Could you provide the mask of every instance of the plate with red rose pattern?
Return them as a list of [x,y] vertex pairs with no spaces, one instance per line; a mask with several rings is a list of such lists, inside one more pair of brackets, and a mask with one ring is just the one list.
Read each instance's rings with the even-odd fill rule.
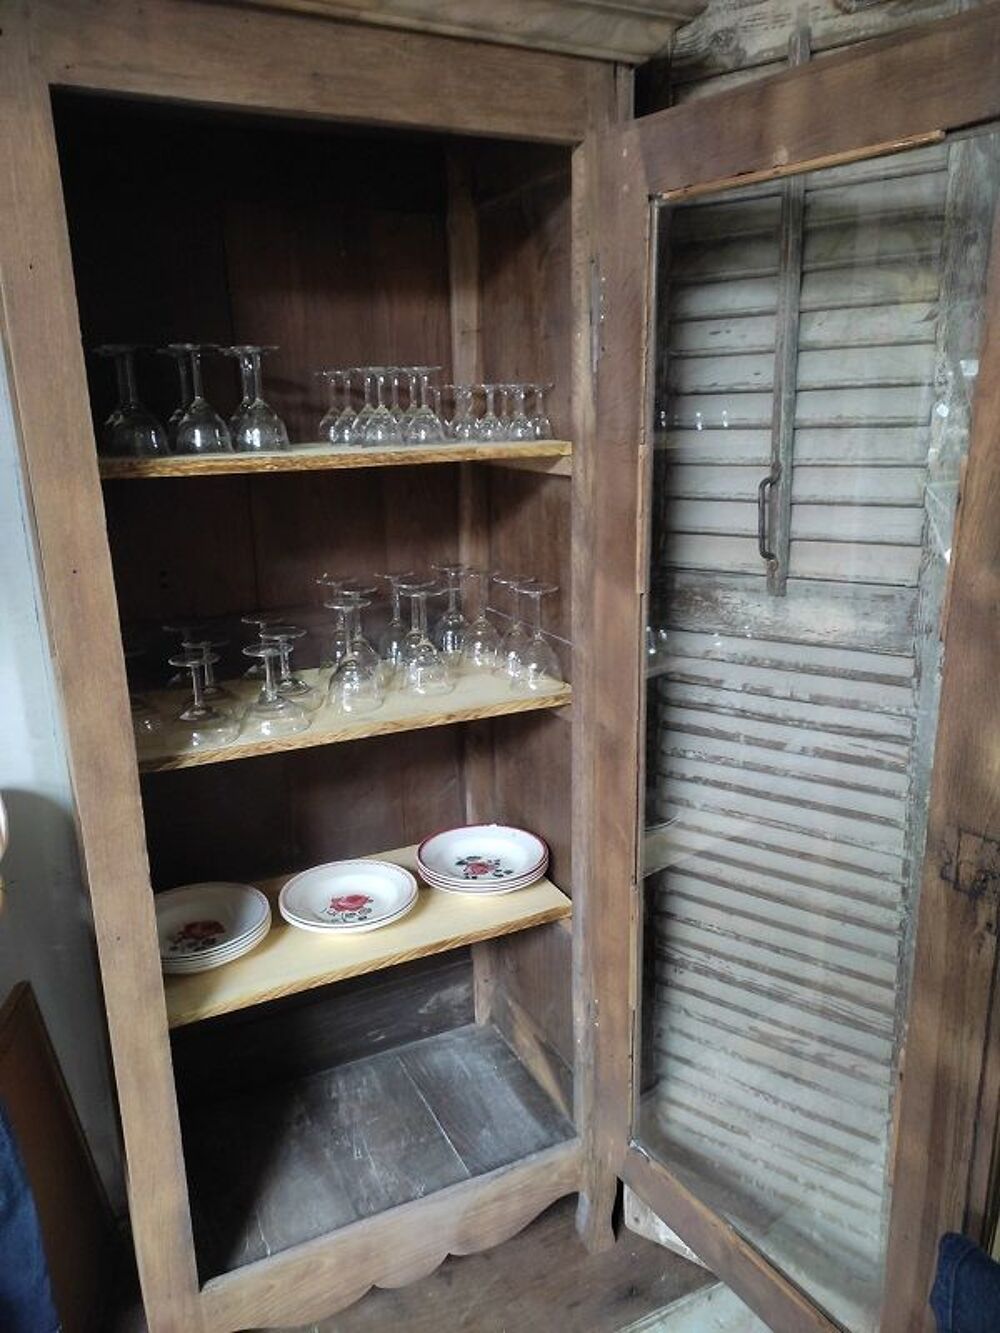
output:
[[524,829],[496,824],[480,824],[454,828],[434,835],[420,844],[417,854],[419,869],[441,888],[444,884],[456,888],[498,888],[523,884],[529,876],[540,877],[548,860],[548,848],[542,839]]
[[360,933],[380,928],[397,920],[412,908],[417,898],[417,881],[409,871],[393,863],[366,859],[357,859],[316,866],[293,877],[283,887],[279,896],[279,910],[286,921],[297,928],[324,933]]

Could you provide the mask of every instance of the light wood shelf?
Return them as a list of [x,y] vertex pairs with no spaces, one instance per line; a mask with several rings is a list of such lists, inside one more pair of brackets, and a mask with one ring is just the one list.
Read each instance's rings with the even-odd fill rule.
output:
[[[532,694],[513,693],[506,678],[489,675],[460,676],[454,690],[446,695],[422,697],[390,691],[381,709],[354,719],[324,707],[315,714],[308,730],[280,739],[243,742],[238,739],[228,745],[180,753],[167,748],[143,747],[138,768],[144,773],[166,771],[251,758],[264,755],[494,717],[562,707],[572,702],[571,686],[556,682]],[[180,705],[177,691],[160,691],[145,695],[166,717],[177,713]],[[246,682],[226,682],[227,686],[240,691],[245,699],[249,690]],[[311,669],[298,673],[308,680],[327,675]]]
[[529,463],[536,460],[570,459],[573,446],[565,440],[500,443],[447,443],[424,447],[408,445],[383,449],[315,444],[296,445],[286,452],[256,454],[236,453],[200,456],[170,456],[162,458],[103,458],[98,462],[102,479],[135,479],[165,477],[210,476],[237,473],[264,473],[389,467],[476,461],[503,463]]
[[[265,941],[248,955],[222,967],[199,974],[164,976],[169,1026],[173,1028],[466,945],[520,931],[571,916],[571,900],[546,878],[523,890],[491,897],[449,894],[426,886],[421,880],[417,905],[399,922],[374,932],[352,936],[324,936],[288,926],[278,914],[277,897],[289,874],[258,883],[272,902],[273,925]],[[373,854],[373,859],[393,861],[416,873],[416,846]]]

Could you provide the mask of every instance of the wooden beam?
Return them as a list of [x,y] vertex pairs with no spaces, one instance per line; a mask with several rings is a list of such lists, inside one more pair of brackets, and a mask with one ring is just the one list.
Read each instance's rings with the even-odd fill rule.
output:
[[34,54],[49,82],[59,86],[272,114],[567,143],[582,140],[587,123],[584,99],[586,60],[489,44],[469,44],[425,33],[403,33],[260,8],[245,14],[226,6],[151,0],[139,7],[129,0],[38,0],[30,6]]
[[1000,428],[1000,220],[993,225],[984,329],[972,415],[970,448],[962,487],[948,603],[941,701],[918,920],[909,1022],[904,1051],[894,1170],[885,1303],[881,1326],[885,1333],[911,1333],[932,1326],[925,1300],[933,1277],[938,1239],[945,1230],[963,1230],[969,1201],[968,1191],[979,1135],[995,1133],[997,1107],[981,1105],[983,1074],[1000,1041],[992,1011],[998,959],[997,920],[1000,909],[1000,694],[996,675],[1000,630],[996,609],[1000,591],[1000,531],[995,518],[1000,499],[1000,453],[995,447]]
[[643,154],[650,193],[666,193],[708,182],[729,182],[858,151],[869,157],[871,148],[1000,118],[1000,5],[991,2],[948,19],[925,25],[722,92],[711,100],[713,122],[727,126],[727,133],[705,136],[705,105],[695,101],[635,121],[628,150]]
[[483,0],[453,0],[444,8],[438,0],[240,0],[242,4],[261,5],[333,18],[352,19],[371,24],[500,43],[519,47],[560,52],[606,61],[639,63],[666,49],[677,26],[692,20],[704,10],[708,0],[621,0],[610,6],[603,0],[505,0],[501,6],[483,4]]
[[839,1326],[828,1318],[728,1222],[697,1198],[679,1179],[636,1147],[631,1147],[624,1163],[624,1181],[660,1217],[669,1220],[669,1225],[713,1273],[736,1291],[742,1301],[775,1333],[840,1333]]
[[0,269],[2,276],[2,342],[6,347],[20,443],[32,501],[43,599],[63,706],[84,873],[89,883],[127,1157],[131,1220],[142,1284],[154,1333],[199,1333],[202,1327],[183,1160],[172,1073],[124,663],[116,626],[117,610],[93,436],[48,84],[32,61],[23,5],[6,13],[0,44]]
[[251,1327],[298,1325],[317,1321],[358,1300],[375,1283],[388,1288],[405,1285],[431,1273],[449,1254],[464,1255],[495,1245],[517,1233],[550,1204],[579,1187],[580,1144],[574,1141],[539,1153],[516,1164],[470,1180],[348,1226],[335,1233],[292,1248],[208,1282],[202,1292],[207,1333],[234,1333]]

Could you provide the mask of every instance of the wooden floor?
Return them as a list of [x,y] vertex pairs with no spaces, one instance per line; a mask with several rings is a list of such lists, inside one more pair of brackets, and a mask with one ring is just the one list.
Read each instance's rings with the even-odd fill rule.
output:
[[[560,1201],[516,1237],[493,1249],[463,1258],[450,1258],[427,1279],[398,1290],[374,1290],[346,1311],[295,1333],[383,1333],[390,1329],[414,1333],[620,1333],[630,1325],[668,1307],[687,1294],[715,1281],[706,1271],[624,1229],[613,1249],[600,1255],[588,1255],[574,1232],[575,1197]],[[108,1333],[146,1333],[146,1326],[134,1294],[129,1293]]]
[[352,1222],[495,1169],[573,1137],[573,1128],[493,1028],[471,1024],[325,1071],[204,1106],[184,1118],[184,1142],[201,1279],[256,1260]]

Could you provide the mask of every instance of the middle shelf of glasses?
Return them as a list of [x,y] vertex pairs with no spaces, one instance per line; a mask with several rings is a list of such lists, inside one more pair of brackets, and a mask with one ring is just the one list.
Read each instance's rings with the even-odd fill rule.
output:
[[455,441],[426,445],[405,444],[382,447],[348,445],[298,444],[280,452],[233,452],[192,455],[166,455],[159,457],[101,457],[100,474],[103,479],[131,479],[372,468],[466,462],[527,463],[533,460],[548,460],[551,468],[565,472],[572,453],[571,442],[558,440],[496,442]]
[[[263,755],[372,737],[564,706],[571,702],[571,687],[561,682],[538,680],[530,693],[514,692],[507,676],[482,673],[458,676],[453,689],[446,695],[419,695],[403,692],[391,692],[376,712],[348,715],[328,707],[318,712],[307,730],[276,738],[246,741],[237,739],[226,744],[177,751],[154,735],[140,748],[139,765],[141,772],[158,772],[244,759]],[[146,692],[146,700],[165,715],[177,710],[176,694],[167,690]],[[250,699],[257,686],[248,681],[224,682],[227,688]],[[299,673],[310,684],[322,684],[323,672],[313,669]]]

